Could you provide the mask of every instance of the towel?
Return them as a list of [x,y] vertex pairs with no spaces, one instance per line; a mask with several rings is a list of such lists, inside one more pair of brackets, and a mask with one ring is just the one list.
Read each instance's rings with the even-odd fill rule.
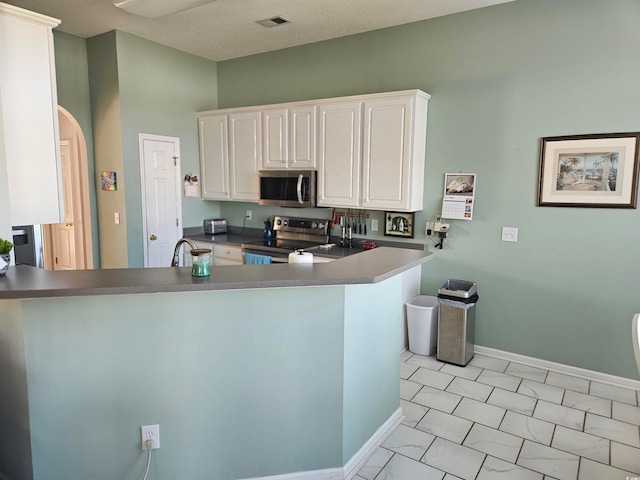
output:
[[266,255],[255,254],[249,253],[244,253],[244,264],[271,264],[271,257]]

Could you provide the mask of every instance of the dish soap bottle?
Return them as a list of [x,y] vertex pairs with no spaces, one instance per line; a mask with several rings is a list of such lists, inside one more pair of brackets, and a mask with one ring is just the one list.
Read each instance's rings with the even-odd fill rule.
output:
[[268,219],[264,221],[264,223],[263,238],[269,240],[273,238],[273,234],[272,227],[270,219]]

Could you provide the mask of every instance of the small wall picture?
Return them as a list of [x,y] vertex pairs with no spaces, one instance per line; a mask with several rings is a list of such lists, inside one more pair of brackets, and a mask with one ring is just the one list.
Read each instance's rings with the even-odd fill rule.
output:
[[112,171],[101,171],[101,186],[102,190],[112,191],[116,191],[117,187],[116,172]]
[[389,236],[396,236],[410,238],[414,238],[414,225],[415,213],[397,212],[385,212],[385,228],[384,235]]

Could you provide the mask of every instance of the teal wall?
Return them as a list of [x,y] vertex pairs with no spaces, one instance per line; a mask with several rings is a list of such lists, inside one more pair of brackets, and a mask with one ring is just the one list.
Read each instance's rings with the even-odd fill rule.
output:
[[[180,138],[182,176],[188,172],[199,173],[199,149],[196,111],[217,109],[217,66],[215,62],[191,55],[121,32],[116,32],[120,94],[127,218],[128,267],[143,267],[143,249],[139,149],[138,134],[142,133],[171,136]],[[204,218],[218,217],[218,202],[204,202],[198,198],[182,198],[183,226],[200,226]]]
[[[636,81],[640,76],[639,34],[640,4],[634,0],[603,2],[599,0],[520,0],[510,3],[383,30],[218,63],[218,87],[220,108],[416,88],[430,93],[425,182],[424,210],[415,215],[419,227],[439,213],[445,172],[477,172],[477,195],[473,222],[453,221],[445,248],[435,252],[436,258],[423,268],[423,293],[433,294],[448,277],[477,281],[480,295],[477,311],[476,344],[630,378],[638,378],[630,337],[631,315],[638,310],[640,216],[637,210],[536,207],[539,139],[545,136],[610,132],[640,131],[640,100]],[[501,226],[519,227],[519,243],[500,242]],[[243,213],[245,205],[222,206],[222,215]],[[432,245],[418,227],[415,241]],[[253,206],[254,218],[266,216]]]
[[5,392],[0,401],[12,414],[0,427],[0,444],[10,447],[0,451],[1,476],[39,479],[141,479],[147,457],[140,447],[140,425],[160,424],[160,449],[154,452],[150,478],[210,478],[231,480],[327,469],[340,469],[399,407],[399,317],[401,313],[401,275],[377,284],[364,285],[52,298],[0,301],[0,347],[0,374]]
[[58,31],[54,31],[54,41],[57,83],[58,104],[66,109],[75,119],[81,127],[87,147],[88,179],[90,206],[90,216],[93,245],[93,255],[95,267],[99,266],[98,220],[96,201],[96,175],[94,158],[93,137],[90,102],[87,49],[86,40]]

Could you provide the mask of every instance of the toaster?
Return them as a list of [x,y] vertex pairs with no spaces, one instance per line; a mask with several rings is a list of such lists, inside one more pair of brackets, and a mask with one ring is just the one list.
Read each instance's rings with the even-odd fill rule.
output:
[[227,233],[227,219],[205,219],[204,222],[204,233],[212,235],[222,233]]

